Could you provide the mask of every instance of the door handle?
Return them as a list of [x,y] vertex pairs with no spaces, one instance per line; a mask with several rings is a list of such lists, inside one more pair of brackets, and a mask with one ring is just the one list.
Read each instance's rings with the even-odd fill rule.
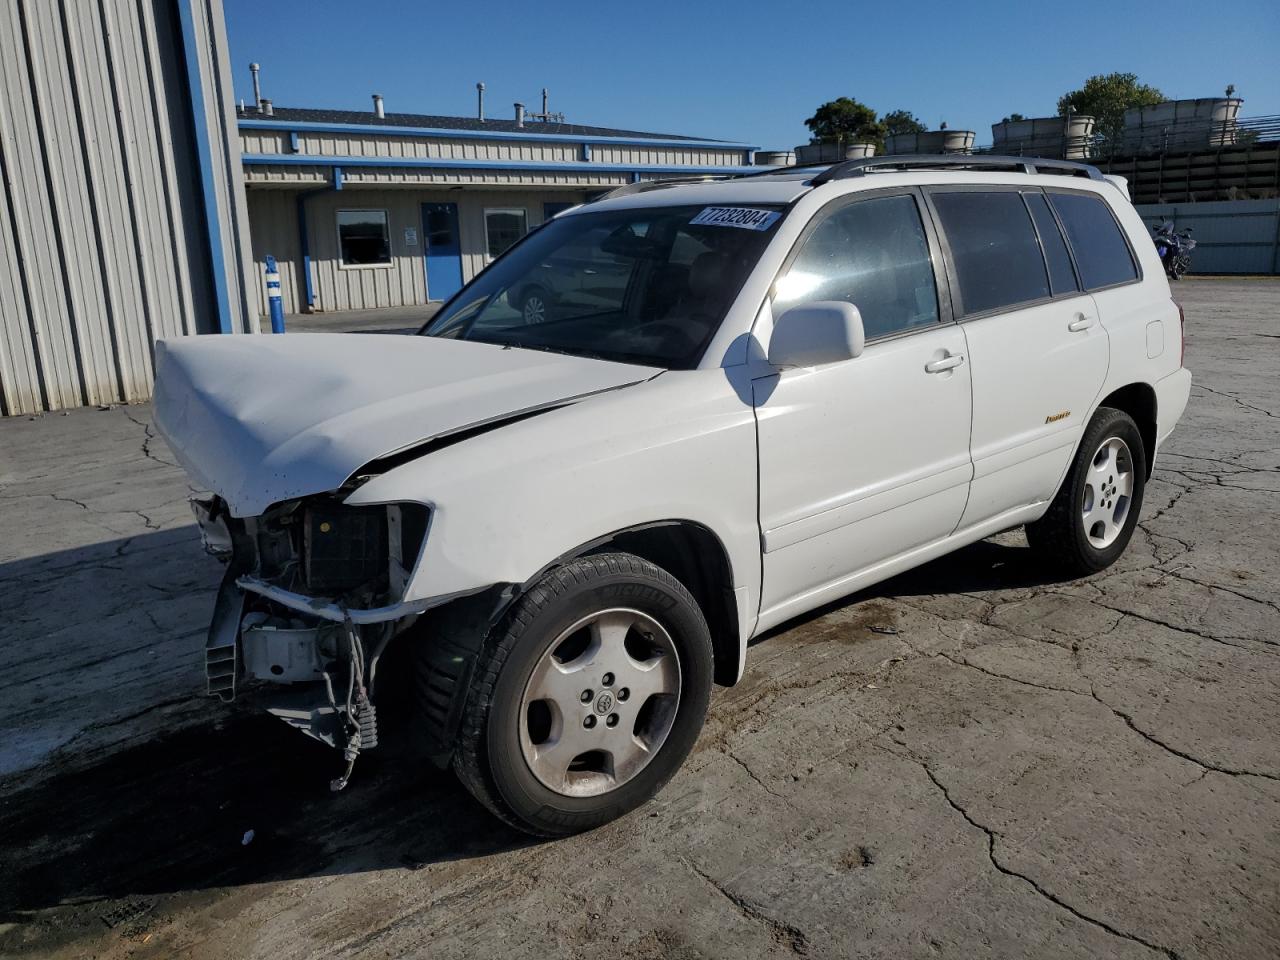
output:
[[1068,330],[1072,332],[1079,332],[1087,329],[1093,326],[1095,318],[1081,314],[1077,314],[1074,320],[1068,324]]
[[924,370],[928,373],[940,373],[957,367],[964,362],[964,355],[952,354],[937,360],[926,363]]

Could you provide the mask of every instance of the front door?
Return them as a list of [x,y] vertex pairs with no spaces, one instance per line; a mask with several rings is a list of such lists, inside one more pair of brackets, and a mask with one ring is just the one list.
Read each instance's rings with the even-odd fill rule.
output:
[[965,335],[943,306],[934,265],[940,259],[937,244],[922,220],[920,194],[909,190],[845,202],[817,216],[800,241],[793,260],[776,283],[772,317],[801,302],[847,299],[860,309],[868,342],[861,357],[814,368],[790,369],[752,381],[758,426],[763,575],[761,624],[764,628],[849,592],[853,580],[889,560],[952,534],[962,516],[972,471],[969,450],[971,390]]
[[422,210],[427,296],[429,300],[447,300],[462,287],[462,266],[457,203],[423,203]]

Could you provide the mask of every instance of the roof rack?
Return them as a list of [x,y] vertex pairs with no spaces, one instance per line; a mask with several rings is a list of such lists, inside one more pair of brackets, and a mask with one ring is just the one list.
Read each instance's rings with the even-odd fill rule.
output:
[[705,175],[655,180],[641,181],[616,187],[596,198],[592,202],[646,192],[671,186],[722,181],[733,178],[733,175]]
[[993,155],[939,155],[918,154],[914,155],[892,155],[849,160],[833,164],[812,179],[814,187],[834,180],[858,177],[875,170],[918,170],[939,169],[992,170],[1024,173],[1030,175],[1049,171],[1098,180],[1104,180],[1102,173],[1094,166],[1073,161],[1025,157]]

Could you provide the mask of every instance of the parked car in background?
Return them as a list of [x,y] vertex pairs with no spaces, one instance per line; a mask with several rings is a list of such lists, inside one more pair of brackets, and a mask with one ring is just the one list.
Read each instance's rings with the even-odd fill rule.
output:
[[206,651],[210,691],[227,698],[248,690],[273,713],[345,752],[348,767],[377,740],[378,668],[391,644],[410,644],[420,707],[413,731],[497,817],[537,835],[560,835],[601,825],[650,799],[678,769],[700,733],[713,685],[737,682],[752,638],[796,616],[990,535],[1021,526],[1042,561],[1075,576],[1113,564],[1134,533],[1154,459],[1187,405],[1191,376],[1182,363],[1182,318],[1144,224],[1119,188],[1086,165],[1014,158],[881,157],[715,182],[639,185],[562,214],[505,253],[444,306],[416,338],[339,335],[200,338],[160,344],[156,423],[194,481],[212,493],[195,505],[210,548],[228,559]]

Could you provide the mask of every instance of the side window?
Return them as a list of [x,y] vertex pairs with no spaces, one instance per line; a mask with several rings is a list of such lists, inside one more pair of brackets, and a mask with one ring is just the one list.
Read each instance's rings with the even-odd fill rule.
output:
[[958,281],[964,315],[970,315],[1049,298],[1050,292],[1045,263],[1027,208],[1020,194],[1013,191],[965,192],[936,192],[931,195],[951,250]]
[[1086,291],[1138,279],[1138,272],[1131,253],[1119,226],[1107,205],[1101,198],[1079,194],[1051,193],[1052,203],[1063,223]]
[[892,196],[856,201],[831,213],[807,238],[786,275],[775,283],[774,315],[797,304],[827,300],[846,300],[859,308],[868,340],[939,321],[937,291],[927,239],[913,196]]
[[1028,193],[1023,195],[1031,212],[1041,243],[1042,250],[1049,272],[1050,284],[1054,297],[1079,290],[1070,255],[1060,229],[1044,195],[1040,193]]

